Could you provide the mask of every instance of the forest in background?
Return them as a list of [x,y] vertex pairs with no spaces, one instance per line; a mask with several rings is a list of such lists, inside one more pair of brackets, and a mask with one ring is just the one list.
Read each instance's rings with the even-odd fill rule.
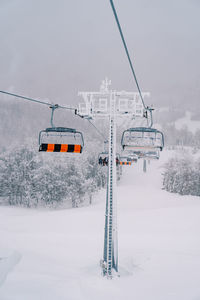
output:
[[200,196],[200,157],[195,158],[189,150],[183,150],[181,151],[177,151],[174,156],[166,163],[164,167],[163,178],[163,189],[169,192],[176,193],[183,195],[187,195]]
[[[3,204],[18,205],[33,207],[41,206],[56,207],[62,205],[73,207],[77,207],[83,205],[88,205],[91,201],[93,193],[105,186],[106,178],[106,171],[98,166],[98,153],[103,151],[103,139],[88,122],[70,113],[60,110],[56,111],[55,116],[55,124],[60,126],[73,127],[83,132],[85,139],[85,148],[83,154],[74,157],[74,155],[44,154],[38,153],[38,137],[39,131],[50,126],[50,111],[48,107],[27,103],[17,99],[12,99],[4,97],[2,102],[3,104],[0,112],[1,124],[0,135],[1,139],[0,154],[0,191],[1,201]],[[195,164],[189,158],[179,159],[174,158],[176,163],[169,162],[165,167],[163,186],[166,191],[199,195],[198,188],[193,185],[199,181],[195,179],[193,184],[184,183],[185,177],[198,178],[198,169],[199,163]],[[159,122],[165,137],[165,147],[169,149],[174,149],[177,147],[192,147],[196,152],[200,147],[200,129],[194,133],[190,132],[187,126],[177,130],[173,121],[177,118],[182,117],[183,113],[174,111],[174,114],[168,114],[168,122]],[[118,152],[120,152],[120,143],[122,131],[127,127],[132,127],[133,123],[124,123],[118,125],[117,136]],[[100,121],[94,122],[100,130],[106,137],[108,133],[108,123]],[[184,186],[187,185],[187,192]],[[156,121],[160,120],[156,116]]]
[[29,144],[14,148],[12,147],[0,153],[0,194],[1,204],[5,204],[29,207],[36,207],[40,206],[51,207],[71,207],[75,208],[84,205],[92,204],[93,194],[100,189],[105,187],[106,181],[106,171],[97,164],[97,157],[94,145],[90,145],[90,152],[86,151],[82,155],[59,153],[40,153],[30,142]]

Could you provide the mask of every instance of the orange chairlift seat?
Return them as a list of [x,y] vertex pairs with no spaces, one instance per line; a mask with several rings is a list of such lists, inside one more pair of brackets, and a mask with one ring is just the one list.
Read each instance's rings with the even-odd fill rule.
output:
[[82,133],[71,128],[59,127],[50,127],[52,128],[47,128],[44,130],[40,131],[39,136],[39,151],[50,152],[55,152],[76,153],[82,153],[84,142]]
[[128,156],[120,156],[119,160],[119,164],[122,165],[131,165],[134,163],[132,162],[137,162],[137,160],[135,157],[134,159]]

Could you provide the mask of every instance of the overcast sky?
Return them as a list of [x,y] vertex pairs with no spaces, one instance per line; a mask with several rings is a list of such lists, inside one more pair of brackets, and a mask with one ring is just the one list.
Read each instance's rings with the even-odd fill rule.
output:
[[[49,98],[55,102],[73,104],[78,100],[77,96],[78,90],[98,90],[102,79],[107,76],[111,79],[113,89],[121,90],[136,91],[136,87],[133,80],[110,5],[109,0],[0,0],[0,90],[8,90],[34,97]],[[151,93],[151,103],[161,106],[167,103],[172,105],[176,102],[188,101],[200,102],[200,56],[200,0],[115,0],[115,4],[141,89]]]

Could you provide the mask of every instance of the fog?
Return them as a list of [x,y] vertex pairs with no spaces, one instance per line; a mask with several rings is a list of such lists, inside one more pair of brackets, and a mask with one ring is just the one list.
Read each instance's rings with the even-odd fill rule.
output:
[[[78,100],[77,94],[79,90],[98,90],[101,80],[107,75],[112,81],[112,88],[119,90],[137,91],[136,89],[109,2],[108,0],[101,1],[93,0],[75,1],[63,0],[0,0],[0,34],[1,38],[0,55],[0,89],[14,92],[66,104],[76,104]],[[181,104],[198,106],[200,91],[200,61],[199,57],[200,49],[200,0],[171,0],[167,1],[159,0],[116,0],[115,4],[141,89],[151,93],[150,102],[157,106],[168,106]]]

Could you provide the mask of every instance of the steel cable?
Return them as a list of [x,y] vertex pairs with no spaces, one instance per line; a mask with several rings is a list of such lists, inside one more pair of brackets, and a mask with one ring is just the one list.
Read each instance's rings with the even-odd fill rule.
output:
[[70,110],[74,110],[75,111],[76,109],[72,107],[62,106],[58,104],[54,104],[43,101],[36,99],[31,98],[29,97],[23,96],[16,94],[5,91],[0,91],[0,93],[12,96],[23,99],[24,100],[25,100],[38,103],[41,104],[48,105],[49,107],[54,106],[56,106],[56,108],[66,109]]
[[140,96],[142,102],[145,109],[148,109],[145,105],[144,101],[139,84],[135,73],[131,59],[129,53],[126,43],[121,27],[119,20],[114,4],[112,0],[110,0],[110,2],[112,9],[120,34],[124,47],[129,63],[134,79]]

